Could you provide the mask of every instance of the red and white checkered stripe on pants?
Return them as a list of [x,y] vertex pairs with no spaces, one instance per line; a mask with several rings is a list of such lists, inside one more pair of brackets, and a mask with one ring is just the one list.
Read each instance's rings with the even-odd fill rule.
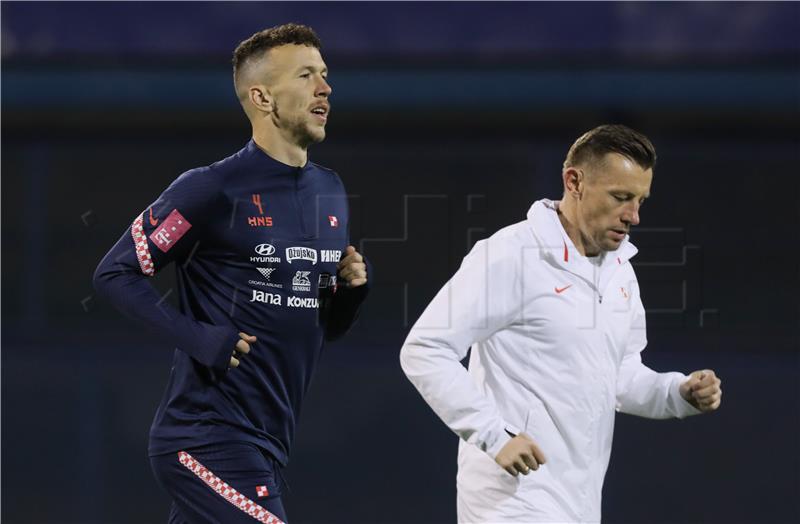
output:
[[259,505],[252,501],[224,482],[186,452],[180,451],[178,455],[180,463],[195,474],[217,493],[230,503],[256,520],[264,524],[284,524],[280,519]]

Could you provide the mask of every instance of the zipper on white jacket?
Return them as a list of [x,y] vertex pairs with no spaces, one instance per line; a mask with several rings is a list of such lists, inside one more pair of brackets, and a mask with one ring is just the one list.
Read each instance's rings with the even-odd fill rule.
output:
[[599,303],[602,304],[603,296],[600,290],[598,285],[594,282],[577,273],[565,268],[558,263],[553,255],[548,253],[544,256],[550,258],[552,264],[559,268],[568,272],[577,277],[588,284],[591,289],[597,293],[598,297]]

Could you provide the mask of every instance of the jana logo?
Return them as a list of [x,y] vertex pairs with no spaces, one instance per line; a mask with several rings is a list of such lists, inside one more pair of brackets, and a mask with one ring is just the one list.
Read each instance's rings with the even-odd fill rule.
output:
[[258,255],[265,256],[269,256],[275,253],[275,247],[270,244],[261,244],[255,247],[255,251]]

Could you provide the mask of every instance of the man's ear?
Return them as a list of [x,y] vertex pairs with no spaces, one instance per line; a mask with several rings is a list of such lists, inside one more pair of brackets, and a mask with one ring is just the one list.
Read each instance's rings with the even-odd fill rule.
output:
[[253,108],[253,109],[267,114],[274,111],[274,103],[270,91],[263,85],[256,85],[249,87],[248,92],[249,101]]
[[583,193],[584,179],[584,174],[582,170],[579,170],[573,167],[569,167],[563,170],[562,175],[565,193],[572,195],[575,199],[580,199]]

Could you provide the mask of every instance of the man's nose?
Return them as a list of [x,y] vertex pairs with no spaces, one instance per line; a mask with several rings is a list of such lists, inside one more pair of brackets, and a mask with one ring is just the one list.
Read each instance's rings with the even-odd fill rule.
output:
[[332,88],[327,82],[325,78],[320,78],[320,82],[318,84],[315,95],[320,96],[329,97],[332,92]]
[[626,210],[622,217],[622,221],[627,224],[635,226],[640,223],[639,208],[639,203],[633,203],[631,207]]

